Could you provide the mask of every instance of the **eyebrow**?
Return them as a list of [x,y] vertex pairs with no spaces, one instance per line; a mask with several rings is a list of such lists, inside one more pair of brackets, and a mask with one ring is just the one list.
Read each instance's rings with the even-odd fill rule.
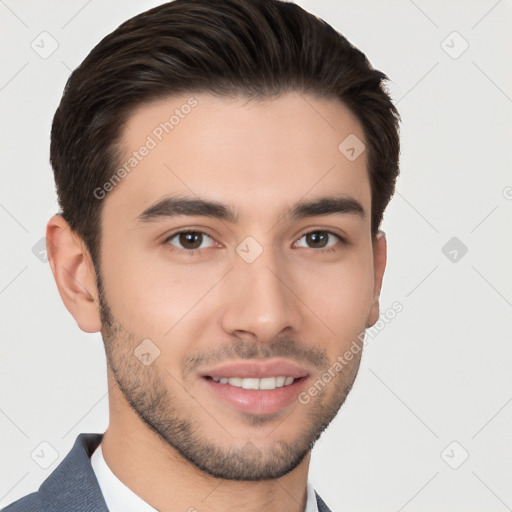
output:
[[[227,205],[216,201],[175,196],[171,196],[163,199],[146,209],[135,220],[144,223],[180,216],[206,216],[233,223],[238,223],[239,215]],[[309,201],[299,201],[283,215],[293,220],[299,220],[310,217],[338,214],[348,214],[357,215],[362,219],[366,219],[366,213],[361,203],[352,197],[346,196],[328,196]]]

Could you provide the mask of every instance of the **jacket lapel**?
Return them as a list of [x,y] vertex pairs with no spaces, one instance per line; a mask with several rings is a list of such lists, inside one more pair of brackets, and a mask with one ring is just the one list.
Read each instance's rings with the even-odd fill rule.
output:
[[327,506],[320,496],[315,492],[317,502],[318,510],[320,512],[331,512],[331,511]]

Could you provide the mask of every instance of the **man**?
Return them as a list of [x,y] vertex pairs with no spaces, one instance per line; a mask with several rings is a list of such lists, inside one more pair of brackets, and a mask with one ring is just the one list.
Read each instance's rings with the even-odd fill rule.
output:
[[[37,491],[8,506],[5,511],[129,511],[329,511],[308,480],[311,449],[346,399],[358,371],[364,330],[379,318],[379,297],[386,260],[386,240],[379,227],[398,175],[398,113],[383,88],[384,74],[372,68],[364,55],[328,25],[296,5],[275,0],[176,0],[135,16],[102,40],[70,77],[52,125],[51,156],[61,211],[47,222],[47,246],[50,264],[63,302],[83,332],[102,332],[108,364],[110,422],[105,434],[80,434],[71,451]],[[341,357],[357,341],[352,357]]]

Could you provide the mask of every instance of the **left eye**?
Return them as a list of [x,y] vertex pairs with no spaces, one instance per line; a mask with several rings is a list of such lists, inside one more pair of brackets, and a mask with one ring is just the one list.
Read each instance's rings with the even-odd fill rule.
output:
[[306,243],[310,244],[308,248],[321,249],[332,246],[336,244],[336,239],[333,243],[329,243],[329,236],[336,237],[338,241],[342,241],[341,237],[333,232],[322,230],[317,230],[304,234],[299,240],[305,239]]

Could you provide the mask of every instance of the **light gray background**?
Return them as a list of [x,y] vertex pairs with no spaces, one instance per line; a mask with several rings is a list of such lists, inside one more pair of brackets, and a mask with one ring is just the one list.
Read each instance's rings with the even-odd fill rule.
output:
[[[367,54],[373,65],[387,73],[393,81],[390,90],[403,119],[401,171],[397,191],[385,217],[389,254],[382,295],[383,310],[398,300],[405,309],[367,345],[358,379],[344,407],[314,449],[310,477],[318,491],[334,511],[512,511],[512,451],[510,437],[512,418],[511,326],[512,322],[511,246],[512,177],[511,173],[512,69],[510,64],[512,2],[508,0],[442,1],[360,1],[310,0],[297,3],[328,21]],[[2,64],[0,81],[1,135],[2,140],[0,215],[2,242],[0,273],[1,332],[0,459],[0,507],[36,489],[63,458],[80,432],[104,432],[108,422],[106,367],[101,336],[82,333],[61,302],[49,267],[31,251],[44,235],[46,219],[57,210],[52,174],[48,161],[50,123],[68,75],[100,39],[130,16],[161,3],[157,1],[45,0],[0,0],[0,43]],[[45,60],[31,48],[32,41],[50,50],[52,44],[45,31],[58,42],[58,49]],[[51,463],[53,450],[40,442],[48,442],[58,453],[58,458],[45,470],[30,457],[34,449]],[[442,248],[454,236],[458,247]],[[469,249],[462,257],[461,242]]]

